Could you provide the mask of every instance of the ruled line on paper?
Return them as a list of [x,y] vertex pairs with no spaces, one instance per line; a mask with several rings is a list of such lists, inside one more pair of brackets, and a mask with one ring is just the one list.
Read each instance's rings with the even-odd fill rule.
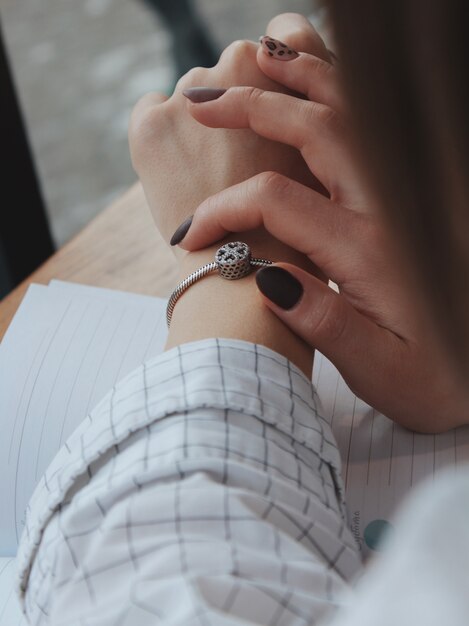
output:
[[[65,413],[62,421],[59,439],[60,445],[63,443],[65,426],[67,422],[68,414],[69,416],[70,405],[75,389],[79,377],[85,360],[87,356],[89,349],[92,344],[102,320],[105,316],[107,308],[106,307],[100,316],[98,313],[98,318],[94,320],[95,324],[94,328],[90,334],[87,344],[80,356],[78,368],[76,369],[73,383],[70,389],[65,408]],[[76,329],[76,333],[82,325],[84,319],[86,319],[86,316],[92,305],[90,301],[86,307]]]
[[369,446],[368,458],[367,473],[366,483],[367,487],[369,485],[371,461],[372,453],[373,433],[376,413],[374,409],[372,411],[372,422],[370,435]]
[[38,346],[35,355],[31,361],[22,391],[18,402],[17,409],[14,421],[13,428],[10,441],[8,459],[8,465],[11,461],[11,455],[15,436],[16,428],[19,423],[19,412],[22,405],[27,382],[28,382],[30,376],[38,355],[47,337],[47,334],[44,334],[41,341]]
[[[51,346],[61,326],[65,319],[71,303],[69,302],[56,327],[51,329],[50,338],[35,375],[34,382],[32,386],[25,412],[22,425],[20,438],[18,446],[18,450],[21,450],[26,426],[31,403],[40,373]],[[17,514],[18,477],[20,458],[20,454],[18,453],[16,461],[14,484],[14,498],[13,509],[16,537],[17,542],[19,542],[19,535]]]
[[15,558],[8,558],[0,557],[0,626],[27,626],[26,620],[22,613],[18,598],[15,591],[16,572],[15,565]]
[[60,362],[55,373],[48,397],[46,406],[43,417],[41,431],[36,452],[35,475],[36,480],[39,480],[38,471],[40,452],[41,451],[46,421],[52,397],[57,384],[58,378],[70,349],[71,346],[75,338],[86,311],[86,309],[84,309],[77,325],[71,335],[64,351]]
[[[114,342],[115,338],[125,314],[125,310],[123,310],[107,343],[106,347],[104,351],[101,359],[98,365],[97,371],[100,372],[107,357],[111,346]],[[93,382],[89,395],[85,413],[88,414],[90,410],[92,398],[96,388],[97,380],[97,376]]]
[[347,458],[345,464],[346,464],[345,475],[345,489],[347,489],[349,474],[349,469],[351,465],[350,458],[351,460],[351,451],[353,432],[353,428],[355,423],[355,419],[356,405],[357,400],[356,396],[353,397],[352,418],[351,425],[349,434],[348,445]]
[[121,377],[122,367],[124,363],[128,353],[136,334],[138,330],[138,326],[142,319],[145,311],[142,311],[131,333],[121,360],[120,366],[115,379],[114,384],[116,384]]

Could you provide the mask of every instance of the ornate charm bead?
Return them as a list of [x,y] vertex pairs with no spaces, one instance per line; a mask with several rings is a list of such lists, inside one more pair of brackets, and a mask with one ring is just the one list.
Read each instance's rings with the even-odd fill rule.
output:
[[249,246],[243,242],[236,241],[227,243],[219,248],[216,253],[215,258],[219,271],[222,277],[231,280],[242,278],[251,272],[251,254]]
[[229,242],[218,249],[215,255],[215,260],[200,267],[188,276],[178,284],[172,293],[168,301],[166,313],[167,326],[169,328],[175,305],[180,296],[195,282],[209,274],[218,270],[220,275],[224,278],[230,280],[241,278],[248,275],[254,267],[265,267],[272,264],[271,260],[260,258],[252,258],[249,246],[243,242]]

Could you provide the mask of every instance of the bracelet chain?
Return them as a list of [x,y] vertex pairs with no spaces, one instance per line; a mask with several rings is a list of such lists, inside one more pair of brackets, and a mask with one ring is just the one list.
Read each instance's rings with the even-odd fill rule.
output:
[[[210,273],[218,269],[218,264],[215,262],[211,262],[200,267],[189,275],[176,286],[169,299],[166,312],[166,319],[168,328],[169,328],[175,305],[180,296],[195,282]],[[250,261],[251,266],[265,267],[274,263],[270,260],[259,258],[251,258]]]

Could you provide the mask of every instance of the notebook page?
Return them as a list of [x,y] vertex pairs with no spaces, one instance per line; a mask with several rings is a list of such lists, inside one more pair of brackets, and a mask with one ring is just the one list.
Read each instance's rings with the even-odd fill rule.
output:
[[0,558],[0,626],[27,626],[27,622],[22,613],[14,587],[16,577],[15,558]]
[[431,479],[443,467],[453,468],[455,472],[465,464],[469,463],[469,426],[436,435],[430,435],[414,433],[399,426],[361,401],[351,392],[334,366],[322,354],[316,353],[313,380],[323,405],[324,415],[331,425],[338,444],[343,464],[342,471],[345,485],[351,529],[365,556],[378,547],[380,535],[391,527],[393,513],[408,493],[425,478]]
[[[140,294],[136,294],[118,290],[85,285],[57,280],[52,280],[49,284],[48,289],[52,291],[57,291],[61,293],[62,297],[71,291],[76,295],[81,296],[87,296],[93,298],[107,298],[127,305],[132,304],[141,307],[148,305],[152,311],[155,306],[155,302],[159,302],[158,309],[164,309],[164,324],[163,321],[163,315],[154,326],[152,334],[148,339],[147,346],[141,364],[147,359],[157,355],[162,352],[168,336],[168,330],[166,324],[166,308],[168,299]],[[101,394],[99,399],[105,394]]]
[[3,432],[0,441],[0,501],[9,504],[0,508],[0,555],[8,556],[15,554],[24,521],[24,512],[35,485],[61,445],[92,408],[116,382],[147,359],[162,352],[167,336],[165,317],[166,300],[139,296],[115,297],[72,287],[64,289],[32,285],[28,291],[0,347],[0,411]]

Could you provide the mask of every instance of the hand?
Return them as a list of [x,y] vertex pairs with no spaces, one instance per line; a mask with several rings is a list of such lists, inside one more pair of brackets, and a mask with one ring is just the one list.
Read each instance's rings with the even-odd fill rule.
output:
[[[190,230],[180,245],[186,250],[196,250],[217,240],[228,232],[238,232],[264,226],[271,234],[310,258],[340,289],[339,295],[307,272],[289,263],[277,263],[299,281],[304,293],[291,308],[285,309],[264,296],[264,304],[306,342],[319,349],[335,364],[354,393],[392,419],[406,427],[423,432],[440,432],[468,422],[469,402],[467,394],[454,375],[405,279],[405,268],[401,267],[387,233],[353,164],[356,160],[347,129],[345,108],[337,85],[337,68],[323,59],[304,53],[286,63],[259,50],[257,54],[258,65],[267,76],[306,98],[249,87],[233,87],[215,101],[187,105],[194,119],[212,128],[251,129],[261,136],[297,148],[312,172],[330,193],[330,199],[300,182],[274,172],[265,172],[209,198],[197,208]],[[269,268],[258,271],[258,285],[266,292],[267,279],[279,271]]]
[[[164,238],[168,241],[177,225],[193,213],[197,205],[207,197],[235,183],[245,180],[267,168],[284,174],[306,185],[314,186],[314,178],[296,149],[261,137],[252,131],[209,130],[196,123],[187,112],[183,90],[201,84],[206,86],[229,87],[235,85],[252,85],[271,91],[282,91],[286,89],[266,76],[255,63],[258,44],[246,41],[232,43],[224,52],[215,68],[195,68],[179,81],[172,97],[168,99],[159,94],[148,94],[137,103],[131,118],[129,137],[132,160],[143,186],[147,200],[157,225]],[[282,36],[300,48],[328,58],[328,51],[304,17],[287,15],[272,21],[267,30],[274,36]],[[180,255],[180,250],[174,252]]]
[[[187,112],[182,90],[200,84],[222,86],[249,84],[276,91],[286,89],[265,75],[256,64],[257,43],[238,42],[227,48],[216,67],[211,69],[196,68],[180,81],[173,96],[169,99],[157,94],[146,95],[136,106],[131,119],[129,138],[133,164],[141,180],[151,211],[164,238],[168,241],[177,225],[193,213],[197,205],[211,194],[260,172],[266,167],[289,176],[307,185],[315,186],[316,182],[296,149],[260,137],[251,130],[233,131],[207,129],[195,122]],[[184,293],[176,305],[165,350],[184,342],[209,337],[231,337],[262,344],[286,356],[310,378],[314,351],[261,303],[253,275],[229,285],[214,274],[206,278]],[[329,54],[308,21],[300,16],[288,14],[274,19],[268,26],[268,33],[285,39],[298,48],[329,59]],[[255,255],[290,262],[312,272],[318,271],[307,257],[275,238],[261,227],[243,234],[243,240],[250,244]],[[218,245],[189,253],[179,248],[173,248],[179,264],[179,281],[201,265],[211,260]]]

